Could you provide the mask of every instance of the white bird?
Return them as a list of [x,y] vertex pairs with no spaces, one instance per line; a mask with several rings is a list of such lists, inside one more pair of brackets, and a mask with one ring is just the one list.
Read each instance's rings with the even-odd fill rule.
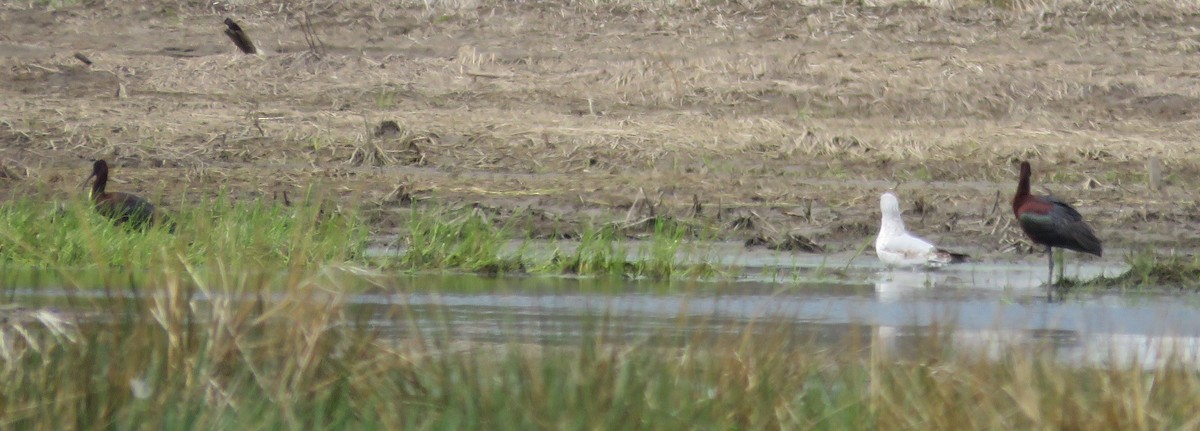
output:
[[947,264],[964,262],[969,256],[949,252],[936,247],[928,241],[910,234],[905,228],[901,215],[898,199],[894,194],[888,192],[881,195],[880,200],[880,206],[882,215],[880,230],[875,242],[875,247],[878,258],[887,265],[893,267],[916,267],[937,268]]

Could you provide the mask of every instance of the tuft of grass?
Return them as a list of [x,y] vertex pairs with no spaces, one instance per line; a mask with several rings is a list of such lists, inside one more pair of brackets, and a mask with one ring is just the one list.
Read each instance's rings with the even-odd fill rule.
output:
[[414,209],[409,214],[407,245],[395,264],[409,270],[426,269],[453,269],[494,274],[524,270],[519,256],[506,259],[502,254],[509,237],[506,229],[495,227],[491,220],[479,212],[471,211],[457,214],[449,210],[421,212]]
[[398,92],[390,89],[380,89],[374,96],[375,106],[377,109],[385,111],[394,109],[397,105]]
[[1191,291],[1200,291],[1200,258],[1195,256],[1169,255],[1162,255],[1149,251],[1126,254],[1125,261],[1130,267],[1127,271],[1114,277],[1102,276],[1083,281],[1067,278],[1062,280],[1061,287],[1070,288],[1115,289],[1120,290],[1176,289]]
[[637,264],[639,274],[645,276],[656,279],[664,279],[669,278],[679,270],[678,253],[687,232],[687,227],[667,219],[658,218],[654,222],[654,229],[647,249],[642,250],[642,255]]
[[654,229],[645,249],[641,250],[642,255],[635,264],[638,276],[647,277],[653,279],[667,279],[680,276],[698,278],[715,276],[719,273],[714,266],[706,262],[683,263],[691,259],[684,247],[688,237],[692,234],[692,227],[669,218],[659,218],[654,221]]
[[636,266],[627,260],[627,249],[622,245],[621,236],[616,228],[612,226],[606,226],[599,228],[588,226],[583,231],[574,252],[564,256],[557,251],[546,267],[555,272],[588,276],[612,276],[631,275],[636,271]]
[[573,252],[565,255],[558,250],[547,264],[539,267],[540,271],[588,276],[608,276],[643,277],[655,280],[671,279],[680,276],[698,278],[715,276],[721,273],[714,266],[705,262],[695,263],[682,263],[688,256],[679,256],[693,227],[667,219],[654,220],[654,229],[642,248],[638,248],[636,257],[630,258],[631,244],[625,243],[620,228],[614,225],[606,225],[600,228],[589,227],[584,229],[577,246]]

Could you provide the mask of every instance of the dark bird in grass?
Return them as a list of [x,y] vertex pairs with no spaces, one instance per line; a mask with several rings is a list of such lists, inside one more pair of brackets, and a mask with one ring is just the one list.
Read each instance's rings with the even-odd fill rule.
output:
[[257,50],[253,43],[249,38],[244,31],[235,21],[230,18],[225,18],[224,23],[227,27],[224,32],[233,42],[239,50],[246,54],[256,54]]
[[[1053,277],[1054,262],[1052,249],[1056,247],[1102,256],[1102,247],[1101,242],[1076,210],[1066,203],[1049,196],[1030,195],[1030,183],[1031,167],[1028,162],[1022,161],[1020,167],[1020,177],[1018,186],[1012,202],[1013,210],[1021,228],[1032,242],[1045,246],[1049,262],[1048,290],[1054,288]],[[1048,291],[1048,295],[1052,295],[1052,291]]]
[[114,220],[115,224],[120,225],[127,223],[134,227],[141,227],[147,225],[155,219],[155,208],[150,202],[143,198],[129,193],[119,192],[107,192],[106,188],[109,176],[109,167],[105,160],[96,160],[93,164],[92,174],[80,185],[86,184],[89,180],[95,179],[92,185],[90,197],[97,211],[101,214]]

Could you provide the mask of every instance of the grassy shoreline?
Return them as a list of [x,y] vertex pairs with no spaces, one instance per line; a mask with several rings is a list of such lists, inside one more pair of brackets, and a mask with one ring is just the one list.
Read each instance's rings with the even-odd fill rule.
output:
[[[580,234],[548,250],[530,250],[534,235],[525,230],[520,214],[503,217],[470,208],[454,208],[434,205],[414,206],[400,214],[401,235],[386,248],[395,247],[396,253],[367,253],[373,242],[364,210],[335,205],[315,193],[292,207],[273,202],[237,202],[223,196],[181,207],[169,215],[176,225],[174,233],[161,224],[142,231],[115,226],[82,202],[55,204],[34,197],[8,202],[0,207],[0,267],[4,268],[6,281],[13,282],[52,273],[69,286],[108,285],[110,278],[142,279],[145,270],[181,262],[194,267],[220,268],[227,272],[280,272],[296,266],[340,265],[387,272],[447,271],[488,275],[566,275],[590,277],[623,277],[656,280],[686,279],[709,280],[736,278],[746,270],[735,263],[720,264],[711,253],[716,227],[695,226],[667,219],[655,220],[633,231],[614,224],[589,224],[578,228]],[[1102,277],[1090,280],[1064,279],[1064,287],[1080,291],[1194,291],[1199,289],[1200,259],[1160,254],[1147,250],[1127,255],[1128,271],[1116,277]]]
[[252,271],[327,264],[360,266],[371,269],[407,271],[455,271],[483,274],[567,274],[585,276],[617,276],[656,279],[713,277],[719,275],[719,269],[703,261],[691,264],[680,263],[679,254],[700,253],[688,243],[696,240],[689,227],[669,222],[656,222],[638,250],[626,248],[626,235],[614,226],[585,227],[574,248],[554,249],[548,258],[534,259],[519,249],[515,254],[505,249],[509,242],[530,236],[509,226],[518,216],[500,220],[475,210],[430,206],[408,210],[400,222],[406,226],[397,242],[399,252],[394,255],[368,256],[369,229],[360,210],[335,206],[317,197],[289,207],[275,203],[235,202],[222,196],[170,212],[174,232],[161,224],[142,230],[116,226],[80,201],[64,206],[29,198],[0,205],[0,265],[18,272],[42,269],[97,270],[101,276],[113,269],[133,272],[179,261],[192,266],[228,266],[231,271]]
[[[1043,427],[1085,429],[1184,429],[1194,425],[1194,405],[1200,401],[1200,370],[1178,358],[1148,369],[1132,363],[1091,366],[1064,363],[1034,346],[1019,346],[993,358],[955,350],[942,342],[950,331],[931,329],[917,358],[894,356],[884,339],[852,337],[835,346],[796,336],[778,321],[755,321],[741,330],[618,337],[607,324],[629,316],[582,316],[582,333],[574,341],[553,345],[531,344],[515,332],[509,342],[473,342],[449,321],[400,336],[383,331],[381,324],[418,329],[415,315],[401,303],[365,314],[351,309],[347,295],[372,285],[370,273],[432,269],[497,274],[518,271],[669,278],[695,276],[674,262],[686,234],[663,224],[640,253],[628,254],[615,230],[590,229],[575,249],[537,264],[499,260],[501,245],[515,234],[472,211],[416,210],[410,220],[407,254],[378,260],[365,256],[366,233],[352,209],[321,211],[322,206],[268,207],[217,202],[177,212],[177,231],[130,232],[96,216],[86,207],[58,207],[30,202],[0,208],[0,254],[11,268],[30,268],[30,273],[7,271],[0,281],[6,289],[39,275],[31,269],[67,265],[85,273],[67,284],[128,291],[122,298],[68,294],[86,317],[34,303],[0,307],[0,429],[416,429],[512,428],[597,429],[1023,429]],[[56,257],[32,245],[41,244],[71,253]],[[60,218],[42,223],[38,215],[48,210]]]

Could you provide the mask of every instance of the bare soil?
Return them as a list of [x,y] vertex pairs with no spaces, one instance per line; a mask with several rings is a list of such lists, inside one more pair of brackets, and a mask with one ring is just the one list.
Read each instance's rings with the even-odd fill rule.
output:
[[[1192,140],[1200,126],[1200,15],[1183,4],[1113,2],[1106,8],[1065,2],[1053,9],[975,4],[804,4],[788,1],[707,2],[640,0],[540,2],[495,0],[417,1],[43,1],[0,3],[0,191],[6,199],[30,193],[82,200],[79,184],[95,157],[113,163],[114,190],[140,193],[167,208],[225,191],[240,199],[294,199],[313,183],[332,192],[342,205],[365,205],[379,234],[395,233],[410,205],[469,205],[502,219],[514,214],[538,235],[569,235],[587,223],[617,222],[636,232],[651,218],[722,227],[723,239],[779,238],[798,232],[830,251],[855,249],[875,235],[879,192],[897,189],[911,229],[949,247],[998,256],[1028,250],[1010,212],[1018,159],[1033,160],[1035,187],[1074,202],[1110,249],[1145,247],[1193,249],[1200,245],[1200,153]],[[234,18],[264,53],[243,55],[224,34],[223,18]],[[1151,187],[1147,166],[1155,158],[1163,168],[1159,188]],[[72,55],[79,52],[94,62],[88,66]]]

